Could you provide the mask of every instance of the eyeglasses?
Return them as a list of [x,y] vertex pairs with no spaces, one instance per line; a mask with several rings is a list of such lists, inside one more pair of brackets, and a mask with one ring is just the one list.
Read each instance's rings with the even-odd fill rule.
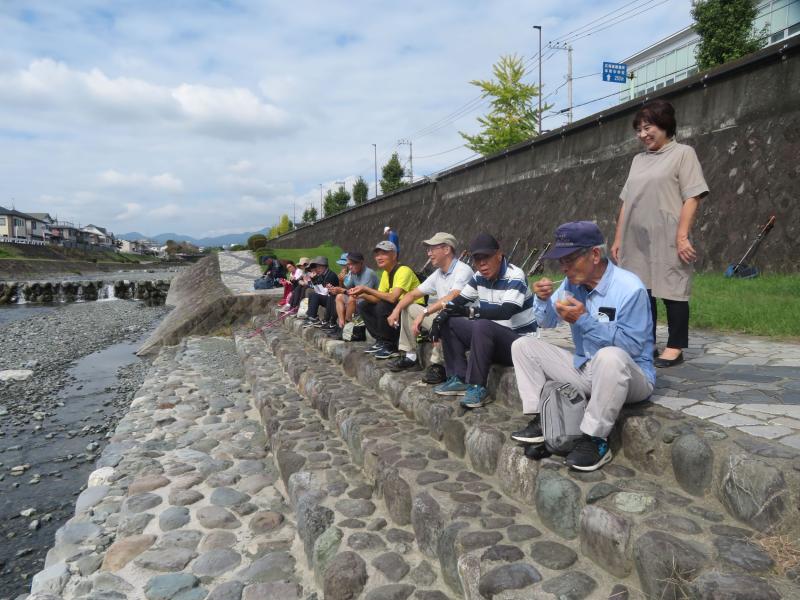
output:
[[427,246],[426,247],[426,253],[430,254],[431,253],[436,249],[442,249],[447,245],[443,244],[437,244],[439,245]]
[[558,259],[559,264],[563,266],[570,266],[574,264],[578,259],[586,254],[591,251],[591,248],[585,248]]

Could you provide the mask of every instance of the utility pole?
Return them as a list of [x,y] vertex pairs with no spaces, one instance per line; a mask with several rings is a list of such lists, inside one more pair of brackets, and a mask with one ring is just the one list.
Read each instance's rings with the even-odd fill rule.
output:
[[409,173],[410,183],[414,184],[413,183],[413,158],[412,145],[412,141],[407,139],[403,139],[398,141],[398,145],[409,145]]
[[539,42],[538,65],[538,77],[539,81],[538,86],[538,134],[541,135],[542,131],[542,26],[536,25],[532,27],[538,30]]
[[377,166],[377,145],[373,142],[374,154],[374,179],[375,185],[374,198],[377,198],[378,192]]
[[323,214],[323,184],[321,183],[319,184],[320,190],[320,207],[319,218],[322,218]]
[[568,108],[559,112],[566,112],[568,117],[568,124],[571,124],[573,119],[573,83],[572,56],[573,48],[565,42],[562,44],[548,44],[548,49],[561,50],[566,50],[568,59],[566,80],[568,92]]

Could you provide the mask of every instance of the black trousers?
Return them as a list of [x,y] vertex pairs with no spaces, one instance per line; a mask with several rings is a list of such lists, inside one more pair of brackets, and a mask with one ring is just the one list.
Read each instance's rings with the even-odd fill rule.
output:
[[[666,307],[668,331],[668,336],[667,347],[671,348],[682,349],[688,347],[688,335],[690,312],[688,301],[679,301],[662,299]],[[653,321],[653,339],[655,344],[656,338],[657,306],[657,298],[654,298],[648,289],[648,294],[650,301],[651,312]]]
[[[466,383],[486,386],[492,362],[512,367],[511,345],[520,336],[510,329],[487,319],[470,320],[463,317],[451,317],[441,326],[441,337],[447,377],[457,376]],[[471,351],[467,360],[467,350]]]
[[336,316],[335,303],[335,296],[331,294],[324,295],[311,291],[309,294],[309,304],[307,316],[314,318],[318,318],[318,311],[320,306],[324,307],[326,311],[325,319],[332,322],[335,321]]
[[389,345],[396,349],[399,341],[400,329],[392,327],[388,324],[387,319],[394,309],[396,305],[390,302],[382,301],[375,303],[365,301],[357,303],[357,310],[363,319],[367,330],[376,341]]
[[292,291],[290,302],[290,308],[297,308],[304,297],[306,292],[309,291],[309,287],[296,284]]

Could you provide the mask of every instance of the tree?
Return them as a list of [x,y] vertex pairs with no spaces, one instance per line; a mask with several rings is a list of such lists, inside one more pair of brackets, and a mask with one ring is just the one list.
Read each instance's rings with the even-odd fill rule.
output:
[[352,188],[352,196],[355,204],[358,205],[362,204],[367,201],[368,197],[369,190],[369,186],[362,176],[359,176]]
[[289,232],[294,229],[294,225],[289,218],[287,214],[283,214],[280,219],[279,224],[272,228],[270,231],[272,235],[272,239],[279,236]]
[[247,240],[246,244],[247,248],[253,251],[265,247],[267,242],[267,237],[263,234],[252,234]]
[[308,224],[315,222],[318,218],[318,214],[317,209],[313,206],[308,207],[303,213],[302,218],[302,222]]
[[397,153],[395,152],[386,164],[382,167],[382,178],[380,182],[382,193],[387,194],[406,186],[407,184],[403,179],[405,176],[405,171],[401,164]]
[[[536,85],[523,83],[522,79],[527,73],[522,57],[514,56],[504,56],[493,66],[494,80],[474,80],[469,83],[483,89],[482,98],[491,97],[491,110],[487,116],[477,118],[483,129],[477,136],[459,132],[467,142],[467,146],[475,152],[485,155],[494,153],[538,135],[537,128],[539,112],[534,106],[533,100],[539,96],[540,91]],[[549,110],[553,106],[543,105],[542,111]]]
[[333,215],[345,209],[349,202],[351,197],[349,192],[347,192],[344,186],[340,186],[335,192],[328,190],[325,196],[323,205],[324,213],[326,217]]
[[700,38],[696,53],[697,66],[701,71],[738,58],[758,50],[764,45],[767,28],[758,33],[754,31],[753,24],[757,14],[757,2],[753,0],[700,0],[694,3],[691,13],[695,21],[694,28]]

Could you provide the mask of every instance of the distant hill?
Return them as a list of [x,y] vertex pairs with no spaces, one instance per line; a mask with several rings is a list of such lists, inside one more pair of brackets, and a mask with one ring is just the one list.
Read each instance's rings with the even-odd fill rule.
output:
[[173,240],[177,242],[185,241],[197,246],[225,246],[233,244],[244,244],[250,236],[256,233],[266,234],[269,229],[265,228],[260,231],[236,233],[212,237],[196,238],[188,235],[176,233],[162,233],[154,236],[150,236],[137,232],[131,232],[118,235],[117,238],[131,241],[141,239],[149,239],[163,245],[168,240]]

